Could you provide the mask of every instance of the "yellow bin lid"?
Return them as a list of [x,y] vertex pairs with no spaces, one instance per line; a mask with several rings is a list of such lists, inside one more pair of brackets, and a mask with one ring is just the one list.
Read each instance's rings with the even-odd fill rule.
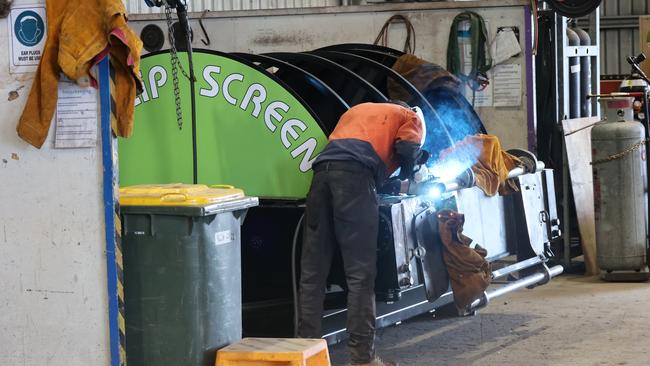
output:
[[164,184],[138,185],[120,188],[120,205],[127,206],[203,206],[243,198],[244,194],[243,190],[228,186],[218,185],[210,186],[199,184],[184,184],[176,183],[174,184]]

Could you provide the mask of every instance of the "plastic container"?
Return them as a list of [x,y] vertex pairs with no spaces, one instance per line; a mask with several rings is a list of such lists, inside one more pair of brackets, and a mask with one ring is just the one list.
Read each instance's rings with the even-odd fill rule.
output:
[[126,187],[120,190],[124,277],[127,362],[129,366],[149,365],[210,366],[214,365],[217,350],[240,339],[242,335],[240,227],[248,208],[258,205],[257,198],[244,196],[243,191],[230,187],[212,188],[202,185],[169,184]]

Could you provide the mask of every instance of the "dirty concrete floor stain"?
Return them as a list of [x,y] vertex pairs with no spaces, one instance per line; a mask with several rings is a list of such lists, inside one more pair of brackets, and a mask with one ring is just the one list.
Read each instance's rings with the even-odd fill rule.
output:
[[[416,317],[398,326],[378,331],[377,344],[378,354],[386,359],[398,361],[401,366],[450,365],[458,366],[483,365],[552,365],[599,366],[620,365],[639,366],[650,365],[650,283],[605,283],[594,277],[589,278],[573,275],[566,275],[555,279],[547,285],[531,290],[524,290],[496,299],[477,315],[472,317],[435,319],[429,314]],[[344,365],[348,362],[347,349],[343,343],[330,348],[332,365]]]

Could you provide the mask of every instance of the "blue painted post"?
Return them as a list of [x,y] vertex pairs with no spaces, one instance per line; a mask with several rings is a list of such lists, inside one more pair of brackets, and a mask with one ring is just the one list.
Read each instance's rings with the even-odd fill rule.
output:
[[115,141],[111,128],[110,67],[108,57],[99,63],[98,67],[99,71],[100,112],[101,138],[103,173],[103,195],[105,218],[106,252],[109,327],[111,366],[124,366],[126,362],[122,363],[120,355],[120,342],[118,320],[119,313],[118,308],[118,282],[116,256],[116,239],[115,210],[117,197],[118,184],[115,166],[116,161],[114,153]]

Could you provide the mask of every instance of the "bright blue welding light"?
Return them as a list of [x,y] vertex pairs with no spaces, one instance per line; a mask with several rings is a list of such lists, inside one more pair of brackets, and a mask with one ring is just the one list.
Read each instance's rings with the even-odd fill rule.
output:
[[463,162],[455,160],[450,160],[452,161],[447,161],[441,164],[434,165],[429,169],[432,174],[437,177],[440,181],[444,182],[448,182],[453,180],[461,174],[474,163],[468,160]]
[[428,196],[433,199],[437,199],[441,197],[444,192],[443,191],[440,186],[437,185],[433,187],[429,189],[429,190],[427,193]]

